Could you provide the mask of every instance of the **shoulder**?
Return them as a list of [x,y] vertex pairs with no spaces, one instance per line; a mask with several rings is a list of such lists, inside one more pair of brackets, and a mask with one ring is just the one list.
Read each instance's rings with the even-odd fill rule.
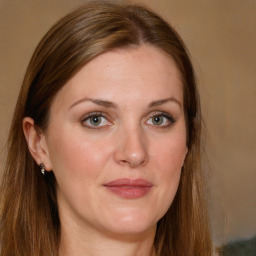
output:
[[223,246],[221,249],[221,255],[224,256],[232,255],[235,256],[245,255],[248,256],[255,256],[256,254],[256,235],[255,237],[248,239],[244,240],[240,240],[228,243],[228,244]]

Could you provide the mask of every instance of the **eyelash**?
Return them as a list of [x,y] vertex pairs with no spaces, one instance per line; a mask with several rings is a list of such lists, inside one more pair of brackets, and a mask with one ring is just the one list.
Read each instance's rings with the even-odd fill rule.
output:
[[[109,126],[110,124],[110,122],[109,122],[107,117],[103,114],[105,113],[99,112],[93,112],[87,115],[81,120],[81,124],[85,127],[91,129],[101,129],[105,127],[105,126]],[[102,126],[95,126],[86,124],[85,125],[86,121],[91,120],[89,119],[94,117],[98,117],[96,118],[100,117],[101,118],[103,117],[109,124]]]
[[152,120],[152,118],[158,117],[162,117],[166,119],[167,119],[168,123],[169,124],[163,125],[156,125],[152,124],[152,126],[154,126],[158,128],[165,128],[169,127],[173,124],[175,123],[175,119],[169,114],[165,112],[156,112],[152,114],[148,120]]
[[[100,112],[92,112],[84,117],[81,121],[81,124],[85,127],[91,129],[102,129],[106,127],[107,126],[111,125],[111,123],[108,119],[104,113]],[[168,124],[162,125],[152,124],[148,124],[157,128],[165,128],[169,127],[173,124],[175,123],[175,119],[169,114],[164,112],[156,112],[152,114],[149,119],[147,119],[146,123],[148,123],[148,121],[154,119],[152,118],[161,117],[166,121],[167,119]],[[86,124],[87,121],[90,121],[91,118],[104,118],[108,124],[96,126],[92,125]],[[164,120],[163,121],[164,123]]]

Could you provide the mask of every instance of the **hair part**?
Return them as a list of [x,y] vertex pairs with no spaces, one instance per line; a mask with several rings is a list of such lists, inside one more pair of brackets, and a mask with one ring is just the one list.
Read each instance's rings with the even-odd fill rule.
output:
[[18,255],[37,256],[51,255],[57,256],[60,238],[60,224],[58,213],[55,185],[55,178],[52,172],[42,176],[37,165],[30,154],[22,129],[23,118],[28,116],[34,119],[38,132],[43,132],[47,130],[50,107],[59,90],[88,62],[102,53],[118,48],[138,47],[144,44],[160,49],[173,58],[181,74],[183,84],[184,104],[184,110],[187,128],[187,138],[188,154],[185,161],[178,190],[174,200],[170,208],[163,218],[158,222],[155,240],[155,247],[158,256],[189,256],[196,255],[201,256],[212,255],[212,247],[204,195],[204,182],[200,164],[201,144],[201,117],[199,97],[192,65],[184,44],[173,28],[157,15],[148,9],[139,5],[121,2],[92,1],[82,6],[69,14],[56,23],[43,38],[36,49],[29,64],[19,95],[9,135],[7,147],[8,154],[1,187],[0,216],[0,251],[2,256]]

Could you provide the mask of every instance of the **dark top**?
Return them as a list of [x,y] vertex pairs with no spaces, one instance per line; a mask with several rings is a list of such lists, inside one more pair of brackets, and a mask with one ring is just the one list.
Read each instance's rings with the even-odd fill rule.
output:
[[243,240],[231,242],[221,248],[221,252],[220,255],[225,256],[256,256],[256,236],[252,238],[247,240]]

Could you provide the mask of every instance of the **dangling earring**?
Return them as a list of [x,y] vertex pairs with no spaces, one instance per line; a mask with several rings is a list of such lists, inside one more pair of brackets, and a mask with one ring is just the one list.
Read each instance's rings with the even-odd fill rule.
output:
[[40,163],[39,167],[40,167],[42,175],[45,175],[45,167],[43,163]]

